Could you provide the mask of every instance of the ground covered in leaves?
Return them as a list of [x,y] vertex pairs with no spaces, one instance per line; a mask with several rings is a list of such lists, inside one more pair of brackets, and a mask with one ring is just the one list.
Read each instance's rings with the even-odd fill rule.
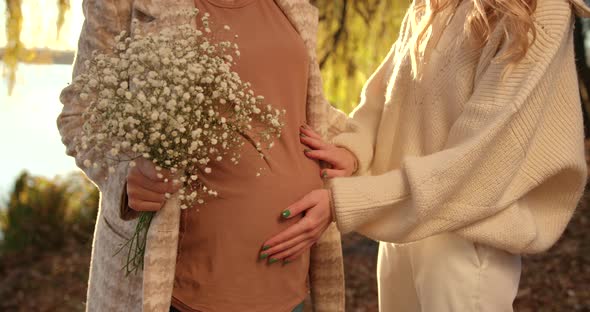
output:
[[[30,250],[4,257],[0,261],[0,311],[83,311],[90,254],[90,242],[71,241],[60,250],[40,254]],[[531,256],[525,256],[523,260],[523,272],[520,289],[515,305],[515,310],[521,312],[549,312],[590,311],[590,210],[587,205],[581,205],[560,241],[547,253]],[[377,287],[375,275],[377,244],[357,235],[346,235],[343,239],[345,258],[347,311],[362,312],[377,311]]]

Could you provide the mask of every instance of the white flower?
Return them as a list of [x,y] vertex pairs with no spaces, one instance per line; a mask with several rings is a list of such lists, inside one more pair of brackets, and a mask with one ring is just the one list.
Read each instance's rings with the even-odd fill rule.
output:
[[197,99],[197,103],[200,104],[204,101],[205,97],[204,94],[200,93],[198,93],[196,97]]
[[151,119],[154,121],[158,120],[159,116],[159,112],[155,111],[153,111],[151,115]]
[[[106,156],[95,162],[83,160],[84,167],[107,168],[112,173],[120,161],[128,161],[129,167],[137,166],[135,160],[124,160],[129,157],[142,157],[153,162],[157,169],[158,176],[163,179],[162,166],[173,172],[184,172],[177,180],[181,185],[179,192],[180,208],[185,209],[204,202],[203,195],[217,196],[217,192],[202,185],[198,175],[189,173],[202,170],[209,175],[212,171],[210,161],[221,161],[226,158],[237,165],[242,154],[240,147],[246,144],[242,134],[247,131],[259,151],[272,147],[274,138],[280,137],[283,123],[277,110],[266,108],[264,115],[258,106],[267,105],[263,96],[255,94],[250,83],[243,81],[233,68],[235,55],[240,56],[237,44],[231,40],[214,41],[202,34],[219,28],[213,25],[208,14],[202,14],[196,29],[189,25],[182,25],[176,28],[166,27],[158,33],[143,34],[138,31],[129,34],[121,33],[115,39],[116,54],[106,54],[95,50],[91,58],[85,62],[85,74],[77,75],[72,83],[81,100],[88,101],[88,107],[84,114],[82,132],[75,148],[79,151],[87,151],[91,149]],[[178,18],[184,14],[194,14],[197,10],[185,10],[188,12],[166,14],[167,18]],[[229,27],[224,25],[222,30],[229,31]]]

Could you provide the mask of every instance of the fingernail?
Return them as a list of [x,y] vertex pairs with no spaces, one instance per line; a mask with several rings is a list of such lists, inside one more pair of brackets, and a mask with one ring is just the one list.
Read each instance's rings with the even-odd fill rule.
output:
[[271,247],[272,246],[266,245],[262,247],[262,251],[265,251],[271,248]]
[[284,260],[283,264],[284,263],[286,265],[292,262],[291,260]]
[[269,260],[269,264],[273,264],[279,261],[279,259],[272,258]]
[[265,253],[262,254],[261,253],[259,258],[261,259],[264,259],[268,258],[269,255]]
[[298,134],[301,135],[299,136],[303,138],[307,136],[303,133]]
[[322,174],[322,178],[327,178],[328,176],[328,175],[327,171],[323,171]]
[[291,214],[290,210],[284,210],[281,214],[282,217],[284,218],[288,218]]
[[311,149],[306,148],[305,150],[304,148],[304,153],[308,153],[311,152]]

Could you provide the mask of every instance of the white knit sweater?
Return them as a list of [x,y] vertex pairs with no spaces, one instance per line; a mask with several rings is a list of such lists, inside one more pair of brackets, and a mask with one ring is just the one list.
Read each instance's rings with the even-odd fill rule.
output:
[[558,239],[571,217],[582,194],[587,176],[583,144],[583,128],[576,71],[574,63],[572,32],[573,16],[571,5],[567,0],[540,0],[535,15],[536,39],[524,59],[502,80],[506,63],[497,60],[497,56],[504,49],[502,27],[497,27],[484,49],[475,49],[463,33],[467,10],[471,9],[473,1],[463,1],[449,25],[444,29],[448,10],[435,21],[421,80],[412,79],[407,43],[412,31],[406,18],[398,40],[383,63],[366,84],[359,107],[352,113],[353,121],[348,125],[353,132],[336,136],[333,142],[352,151],[360,161],[360,175],[369,171],[373,175],[335,179],[331,185],[338,226],[342,232],[357,231],[376,240],[398,243],[411,242],[443,232],[454,232],[468,239],[517,253],[539,252],[548,248]]

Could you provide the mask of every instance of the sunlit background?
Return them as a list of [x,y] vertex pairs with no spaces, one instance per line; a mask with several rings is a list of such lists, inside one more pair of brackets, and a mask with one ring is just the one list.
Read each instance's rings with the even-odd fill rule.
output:
[[[56,30],[59,12],[57,3],[64,3],[68,0],[22,0],[23,26],[20,38],[26,49],[36,52],[34,58],[19,60],[13,87],[9,79],[2,77],[0,86],[0,311],[84,311],[90,249],[98,198],[97,190],[80,175],[70,175],[79,171],[71,157],[66,156],[56,125],[56,119],[61,110],[59,94],[71,79],[71,65],[83,19],[82,0],[71,0],[59,37]],[[348,112],[356,106],[360,89],[396,39],[401,19],[410,0],[310,0],[320,10],[320,31],[318,37],[318,52],[327,98],[337,107]],[[590,311],[590,216],[585,199],[560,242],[547,253],[524,257],[521,285],[515,306],[518,312],[556,311]],[[343,236],[347,311],[369,312],[377,311],[375,267],[376,261],[376,243],[356,235]],[[579,26],[577,36],[581,94],[585,107],[589,107],[590,68],[586,64],[589,44],[587,27]],[[17,3],[21,0],[0,0],[0,28],[6,24],[6,3]],[[0,52],[5,51],[7,32],[0,29]],[[4,75],[10,68],[0,63]],[[68,177],[64,182],[55,176]]]
[[[5,198],[18,174],[24,169],[33,174],[51,177],[60,174],[64,174],[77,169],[72,159],[64,156],[64,147],[61,143],[55,121],[61,109],[61,104],[58,99],[60,90],[70,81],[71,65],[50,64],[44,65],[20,63],[18,67],[16,82],[12,95],[8,96],[8,82],[3,78],[0,83],[0,142],[2,142],[2,152],[0,164],[0,198]],[[34,0],[23,0],[23,28],[21,39],[28,49],[48,49],[58,51],[74,51],[83,20],[80,0],[72,0],[70,11],[65,21],[59,37],[57,35],[57,26],[58,8],[54,1]],[[6,33],[0,30],[0,47],[6,46]],[[6,14],[0,14],[0,25],[6,25]],[[6,3],[0,0],[0,12],[6,12]]]
[[[0,57],[3,76],[0,83],[0,140],[2,144],[0,160],[0,311],[84,311],[84,307],[92,238],[98,203],[98,193],[95,187],[85,179],[71,157],[66,156],[56,125],[56,119],[63,107],[58,98],[61,90],[69,83],[72,69],[71,65],[83,19],[82,0],[0,0],[0,23],[6,30],[0,30]],[[409,3],[404,0],[383,1],[379,0],[337,0],[333,1],[311,0],[321,10],[318,52],[326,93],[330,101],[348,113],[356,104],[361,87],[385,55],[396,38],[401,20]],[[347,311],[377,311],[375,271],[376,244],[359,236],[346,236],[344,242],[347,289]],[[59,36],[57,32],[58,16],[68,6]],[[23,47],[14,44],[19,23],[23,23],[19,39]],[[20,11],[23,20],[17,18]]]

